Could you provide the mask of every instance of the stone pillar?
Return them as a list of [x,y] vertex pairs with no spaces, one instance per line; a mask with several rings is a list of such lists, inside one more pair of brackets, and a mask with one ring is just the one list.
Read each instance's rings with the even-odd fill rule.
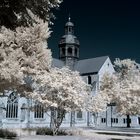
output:
[[77,48],[77,56],[79,59],[79,48]]
[[65,52],[65,56],[68,56],[68,47],[66,47]]
[[76,48],[72,47],[72,55],[74,58],[75,54],[75,49]]

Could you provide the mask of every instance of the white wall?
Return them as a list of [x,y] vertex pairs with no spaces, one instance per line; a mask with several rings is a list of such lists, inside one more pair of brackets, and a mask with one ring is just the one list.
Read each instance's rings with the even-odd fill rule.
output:
[[103,76],[106,72],[111,74],[115,72],[115,69],[114,71],[113,65],[109,57],[107,59],[102,66],[98,74],[99,74],[99,83],[101,81]]

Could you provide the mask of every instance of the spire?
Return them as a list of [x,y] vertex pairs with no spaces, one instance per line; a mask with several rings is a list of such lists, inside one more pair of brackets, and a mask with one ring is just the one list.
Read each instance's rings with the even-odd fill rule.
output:
[[69,13],[67,24],[66,22],[65,27],[65,32],[66,36],[68,34],[74,34],[74,25],[71,21],[71,18]]
[[65,25],[65,26],[69,27],[67,26],[71,26],[71,27],[75,25],[71,22],[71,17],[69,13],[68,20]]
[[68,21],[71,22],[70,12],[69,14]]

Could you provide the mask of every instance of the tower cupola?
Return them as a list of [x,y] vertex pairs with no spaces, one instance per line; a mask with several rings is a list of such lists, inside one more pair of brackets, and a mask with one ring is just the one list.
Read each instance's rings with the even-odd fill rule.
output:
[[71,21],[71,20],[70,16],[69,19],[67,23],[65,25],[65,34],[72,34],[70,35],[74,34],[74,25]]
[[77,38],[74,34],[74,25],[71,21],[71,20],[70,16],[69,18],[65,25],[65,33],[61,38],[59,44],[59,57],[63,62],[64,60],[65,64],[71,68],[73,67],[75,62],[79,59],[79,48],[80,44],[78,39]]

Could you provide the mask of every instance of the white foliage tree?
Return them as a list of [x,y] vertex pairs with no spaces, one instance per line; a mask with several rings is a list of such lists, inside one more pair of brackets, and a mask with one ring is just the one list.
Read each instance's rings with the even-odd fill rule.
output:
[[122,60],[118,59],[114,62],[115,64],[116,73],[113,75],[112,76],[106,75],[104,77],[101,90],[100,89],[101,94],[105,97],[105,101],[109,102],[107,103],[112,103],[112,102],[116,104],[116,109],[119,113],[123,115],[127,115],[127,127],[130,127],[130,115],[135,115],[140,114],[140,109],[139,111],[140,103],[140,70],[139,66],[136,62],[129,59]]
[[92,112],[92,114],[94,117],[94,124],[96,128],[97,125],[97,121],[99,113],[106,110],[107,101],[105,100],[103,95],[101,94],[96,94],[94,95],[90,95],[90,96],[88,100],[87,109],[91,114]]
[[[2,27],[0,31],[0,90],[1,93],[7,90],[17,90],[19,94],[21,94],[26,97],[31,98],[43,104],[45,108],[53,108],[57,113],[57,117],[53,118],[55,126],[56,133],[62,122],[64,116],[67,111],[85,109],[86,100],[88,96],[88,88],[87,86],[80,76],[78,72],[73,72],[67,68],[57,69],[59,68],[52,68],[51,65],[52,60],[51,51],[47,47],[47,40],[50,35],[50,33],[47,22],[43,22],[42,20],[35,17],[36,22],[33,26],[25,27],[18,27],[15,31]],[[30,14],[31,16],[35,16],[31,13]]]
[[52,126],[54,134],[57,134],[59,128],[61,124],[66,113],[66,112],[80,110],[86,110],[87,101],[90,90],[89,86],[85,83],[79,73],[77,72],[72,71],[66,67],[64,67],[60,69],[58,68],[52,68],[49,73],[46,71],[44,71],[44,74],[39,75],[39,81],[40,81],[38,85],[35,85],[36,89],[36,94],[32,94],[34,95],[30,98],[33,98],[39,101],[45,106],[51,108],[52,114]]
[[27,91],[29,90],[30,92],[29,88],[25,82],[24,78],[25,78],[30,75],[31,76],[35,78],[37,75],[37,73],[42,71],[43,70],[48,70],[51,66],[51,62],[52,58],[51,56],[51,52],[47,47],[47,40],[50,34],[47,22],[43,22],[42,20],[38,20],[38,23],[33,25],[34,26],[26,27],[20,27],[16,28],[16,31],[13,31],[4,27],[1,28],[0,33],[0,86],[0,92],[4,92],[5,88],[7,90],[13,88],[11,89],[16,89],[20,91],[21,92],[26,89]]
[[[28,87],[25,78],[30,75],[30,76],[34,76],[33,79],[36,77],[37,73],[42,71],[43,70],[47,70],[50,68],[51,64],[52,57],[51,56],[51,52],[47,47],[47,40],[50,35],[50,33],[48,25],[49,20],[50,19],[46,20],[46,16],[47,16],[51,13],[50,9],[54,8],[59,7],[59,4],[63,1],[59,0],[48,0],[40,1],[36,0],[32,2],[31,1],[27,2],[23,1],[11,3],[10,1],[5,2],[3,1],[2,7],[13,7],[11,12],[9,14],[14,13],[15,18],[9,20],[15,20],[22,18],[21,23],[16,25],[17,21],[12,24],[1,24],[5,25],[0,28],[0,92],[4,92],[5,89],[16,89],[21,92],[24,91],[32,91],[28,84]],[[43,17],[38,9],[39,6],[43,11],[43,13],[47,13]],[[5,27],[3,27],[7,25],[8,25],[9,30]],[[29,27],[25,27],[26,24]],[[43,21],[44,18],[46,22]],[[15,30],[10,30],[10,29],[14,29]],[[3,14],[7,15],[6,13]]]

